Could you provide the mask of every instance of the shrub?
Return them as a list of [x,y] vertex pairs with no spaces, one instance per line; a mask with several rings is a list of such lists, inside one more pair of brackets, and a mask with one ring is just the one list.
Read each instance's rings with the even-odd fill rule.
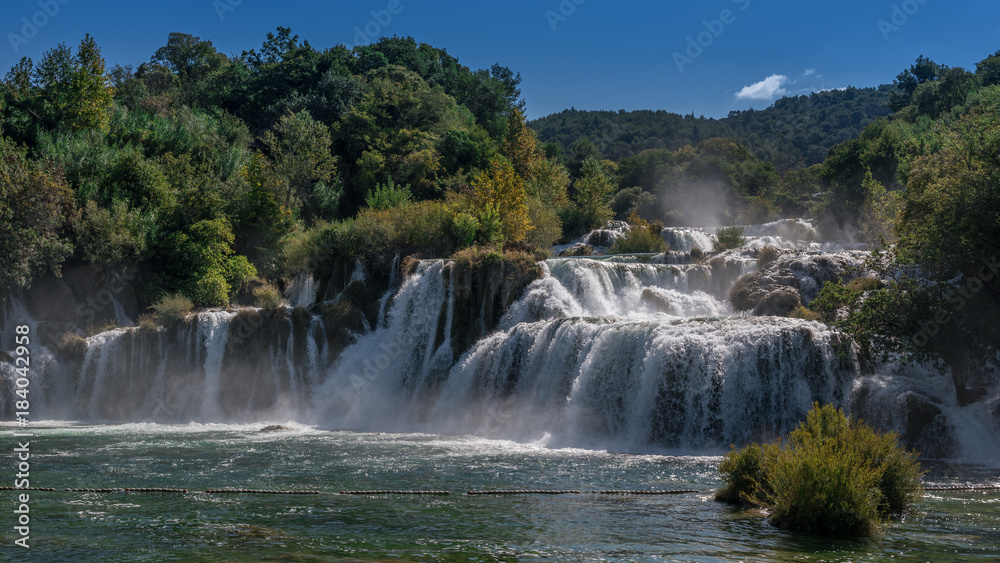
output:
[[609,252],[613,254],[642,253],[660,253],[665,252],[670,248],[658,233],[655,234],[647,228],[639,227],[634,227],[623,237],[617,239]]
[[713,243],[713,252],[722,252],[729,249],[738,248],[746,244],[746,239],[744,236],[744,228],[741,226],[718,227],[715,235],[716,239]]
[[885,287],[881,280],[879,278],[872,276],[864,277],[854,279],[847,284],[847,287],[855,291],[862,293],[878,289]]
[[151,313],[144,313],[139,316],[138,323],[138,327],[139,331],[155,331],[160,327],[158,327],[156,315]]
[[780,255],[777,249],[771,246],[766,246],[758,252],[757,261],[758,268],[764,268],[769,264],[774,262]]
[[192,301],[184,295],[177,294],[162,297],[155,303],[150,308],[155,311],[157,323],[161,326],[169,328],[186,317],[190,313],[194,306]]
[[374,190],[370,191],[365,199],[366,206],[373,210],[386,210],[398,207],[404,206],[410,202],[411,197],[410,186],[398,186],[393,183],[392,179],[389,179],[387,184],[377,184]]
[[479,226],[479,222],[477,218],[470,213],[464,212],[459,212],[451,215],[451,234],[462,247],[474,244]]
[[58,344],[58,353],[63,357],[78,362],[82,362],[85,358],[87,350],[87,343],[86,339],[73,332],[66,332],[60,338]]
[[719,466],[727,484],[715,498],[725,502],[748,501],[769,510],[771,524],[782,528],[836,534],[870,534],[880,529],[886,516],[903,513],[920,496],[922,472],[917,461],[918,454],[901,448],[896,433],[883,433],[849,417],[831,405],[821,406],[814,404],[805,421],[789,434],[785,447],[751,445],[741,450],[730,452]]
[[610,250],[610,254],[643,253],[661,253],[669,250],[668,246],[661,236],[663,228],[662,222],[657,221],[651,224],[640,217],[634,210],[627,220],[631,227],[624,237],[618,238]]
[[259,308],[266,309],[276,309],[281,306],[282,300],[282,295],[279,289],[273,283],[266,282],[253,289],[253,293],[255,305]]
[[829,323],[836,321],[841,310],[857,303],[861,296],[861,292],[848,286],[835,282],[826,281],[818,296],[810,304],[810,308],[821,316],[822,321]]
[[752,499],[755,494],[766,489],[766,468],[773,463],[777,456],[779,449],[776,444],[761,445],[757,444],[750,444],[741,449],[730,451],[719,465],[719,472],[728,483],[716,493],[714,500],[731,504],[752,504]]
[[820,314],[800,304],[788,314],[789,317],[808,321],[818,321],[822,318]]

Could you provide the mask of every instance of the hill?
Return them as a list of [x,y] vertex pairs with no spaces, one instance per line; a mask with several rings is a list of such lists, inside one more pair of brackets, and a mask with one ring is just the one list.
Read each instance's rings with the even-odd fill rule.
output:
[[884,85],[877,88],[850,88],[782,98],[765,110],[733,111],[726,118],[716,119],[659,111],[586,111],[570,109],[529,122],[542,143],[555,143],[566,153],[570,153],[574,144],[583,138],[593,143],[604,158],[617,161],[650,149],[678,149],[685,145],[696,145],[706,139],[720,137],[731,139],[751,148],[757,157],[771,162],[780,170],[796,169],[823,162],[833,146],[857,137],[869,123],[890,113],[889,96],[892,86]]

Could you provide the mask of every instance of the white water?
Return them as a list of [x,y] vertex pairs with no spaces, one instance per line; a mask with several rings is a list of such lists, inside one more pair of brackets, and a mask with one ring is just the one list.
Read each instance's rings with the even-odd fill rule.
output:
[[[52,418],[119,421],[244,422],[251,420],[292,420],[340,429],[470,434],[549,445],[622,450],[723,451],[730,444],[780,435],[795,425],[815,401],[835,403],[888,429],[906,432],[915,422],[906,405],[918,404],[939,414],[919,428],[918,447],[965,461],[1000,464],[997,422],[984,403],[959,408],[949,376],[927,368],[886,363],[864,373],[850,351],[839,348],[836,336],[823,325],[785,318],[733,316],[725,295],[739,276],[755,270],[754,251],[732,250],[703,263],[642,263],[635,257],[600,259],[550,259],[543,264],[544,276],[529,286],[501,320],[497,331],[479,340],[459,358],[451,344],[455,306],[453,270],[443,261],[421,261],[414,273],[381,299],[379,318],[332,360],[323,319],[300,310],[306,321],[294,321],[291,314],[265,321],[264,312],[248,310],[249,322],[236,322],[237,313],[214,310],[198,314],[192,323],[174,330],[145,333],[123,328],[91,337],[79,373],[61,374],[55,368],[40,377],[48,382],[39,399],[45,415]],[[792,273],[807,290],[813,265],[828,257],[857,262],[858,253],[784,254],[779,260],[802,265]],[[316,302],[315,280],[301,274],[289,294],[296,305]],[[758,237],[778,236],[787,223],[751,230]],[[653,262],[685,262],[685,254],[655,256]],[[366,281],[367,273],[358,268],[351,281]],[[247,344],[263,361],[245,358]],[[10,382],[9,364],[3,363],[4,382]],[[16,310],[8,318],[27,315]],[[782,249],[796,244],[780,241]]]
[[313,304],[316,300],[317,294],[319,287],[314,277],[307,270],[303,269],[296,277],[286,291],[289,303],[291,307],[307,307]]

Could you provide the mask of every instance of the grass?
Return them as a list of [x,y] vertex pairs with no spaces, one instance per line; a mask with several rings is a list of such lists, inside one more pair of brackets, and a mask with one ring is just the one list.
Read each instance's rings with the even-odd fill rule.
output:
[[669,247],[662,237],[663,223],[658,221],[651,223],[640,217],[634,210],[627,220],[631,227],[624,236],[616,240],[609,252],[615,254],[662,253],[668,251]]
[[282,305],[282,295],[279,289],[273,283],[265,282],[253,289],[253,293],[255,306],[264,309],[276,309]]
[[713,251],[717,253],[725,251],[730,249],[742,247],[746,244],[746,239],[744,236],[744,227],[740,226],[729,226],[727,227],[721,227],[716,230],[715,240],[713,242]]
[[669,249],[668,245],[658,233],[653,233],[650,229],[642,227],[633,227],[626,235],[616,240],[609,252],[613,254],[659,253],[667,252]]
[[818,321],[822,319],[822,315],[800,304],[800,305],[793,310],[788,315],[789,317],[808,321]]
[[757,261],[758,268],[763,268],[772,263],[780,256],[780,254],[777,249],[771,246],[765,246],[758,252]]
[[157,320],[156,315],[152,313],[144,313],[139,316],[138,323],[138,329],[141,331],[156,331],[159,327]]
[[166,295],[161,298],[149,308],[155,310],[156,321],[159,325],[169,329],[178,322],[182,320],[190,313],[194,306],[192,301],[182,294]]
[[880,432],[861,422],[853,419],[831,405],[820,406],[816,403],[803,422],[788,435],[784,446],[751,444],[726,455],[718,468],[727,484],[716,494],[716,500],[731,503],[749,503],[768,509],[771,524],[781,528],[827,534],[870,535],[882,530],[888,516],[902,514],[920,497],[922,472],[917,459],[919,454],[904,449],[898,442],[898,434]]

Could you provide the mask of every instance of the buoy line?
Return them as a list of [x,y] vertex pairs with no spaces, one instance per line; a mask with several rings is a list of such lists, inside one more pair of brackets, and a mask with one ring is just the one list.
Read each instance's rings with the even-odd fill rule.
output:
[[437,490],[353,490],[351,491],[342,491],[338,494],[345,495],[450,495],[452,492]]
[[938,487],[924,487],[923,491],[933,491],[937,492],[946,491],[981,491],[1000,490],[1000,486],[940,486]]
[[469,495],[550,495],[573,494],[581,494],[581,491],[573,490],[470,490],[466,493]]
[[600,491],[600,494],[605,495],[674,495],[698,493],[702,491],[690,489],[688,490],[604,490]]

